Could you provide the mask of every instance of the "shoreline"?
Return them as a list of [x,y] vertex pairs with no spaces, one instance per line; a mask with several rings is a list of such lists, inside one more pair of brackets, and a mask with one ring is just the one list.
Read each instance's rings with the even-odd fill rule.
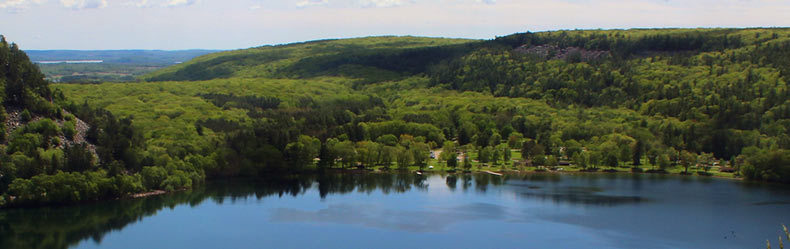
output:
[[130,195],[129,198],[134,199],[138,198],[142,198],[152,196],[161,195],[166,194],[172,192],[181,191],[179,190],[170,191],[160,190],[153,190],[155,191],[151,191],[133,194]]
[[[526,170],[522,171],[516,170],[507,170],[505,171],[489,169],[476,169],[467,171],[461,170],[450,170],[434,169],[430,170],[396,169],[392,169],[384,170],[379,168],[375,169],[342,169],[335,168],[331,169],[325,169],[323,173],[350,173],[354,174],[369,173],[408,173],[433,174],[488,174],[493,173],[507,175],[532,174],[538,174],[542,173],[547,174],[622,174],[645,175],[662,175],[685,176],[712,177],[710,178],[729,179],[739,181],[748,181],[743,177],[727,176],[717,175],[713,173],[706,175],[699,174],[695,171],[687,174],[671,172],[652,172],[645,170],[638,172],[623,170],[608,171],[603,169],[594,171],[584,170],[544,170],[540,171],[534,170]],[[320,173],[320,170],[316,170],[309,173],[311,174]],[[755,181],[759,183],[764,181]]]
[[[782,184],[784,183],[757,181],[749,181],[742,177],[730,177],[712,174],[713,175],[701,175],[694,172],[688,174],[665,172],[651,172],[645,171],[639,172],[619,170],[610,171],[602,170],[591,171],[579,170],[568,171],[564,170],[523,170],[525,171],[514,170],[498,171],[490,169],[475,169],[467,172],[462,170],[442,170],[434,169],[430,170],[396,169],[392,168],[385,170],[379,168],[375,169],[336,169],[312,170],[289,175],[316,174],[391,174],[395,173],[418,174],[460,175],[473,174],[484,174],[503,177],[505,176],[539,174],[566,174],[570,175],[575,174],[599,174],[603,175],[608,174],[653,175],[676,176],[688,176],[707,177],[721,179],[725,179],[747,183]],[[97,202],[109,200],[135,199],[144,198],[168,194],[191,189],[192,188],[183,188],[170,191],[162,190],[155,190],[144,192],[131,194],[118,198],[63,204],[25,205],[27,204],[20,205],[8,204],[0,206],[0,209],[36,207],[48,207],[66,205],[78,205],[93,202]],[[255,179],[266,179],[266,177],[252,177]],[[240,179],[245,177],[227,178],[228,179]],[[10,199],[13,200],[13,195]]]

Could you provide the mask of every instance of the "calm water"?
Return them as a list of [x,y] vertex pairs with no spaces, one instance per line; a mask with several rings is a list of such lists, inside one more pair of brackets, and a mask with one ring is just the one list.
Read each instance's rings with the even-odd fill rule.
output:
[[790,223],[790,192],[786,186],[751,185],[729,180],[672,176],[592,175],[534,175],[501,177],[486,175],[465,176],[371,174],[316,176],[287,180],[215,182],[193,190],[141,199],[111,201],[76,206],[53,208],[0,210],[0,248],[764,248],[765,240],[770,238],[775,244],[782,223]]

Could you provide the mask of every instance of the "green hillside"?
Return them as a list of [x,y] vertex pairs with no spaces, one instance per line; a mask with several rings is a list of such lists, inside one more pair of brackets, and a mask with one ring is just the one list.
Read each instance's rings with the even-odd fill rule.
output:
[[[282,175],[317,169],[346,168],[415,168],[430,165],[461,169],[534,170],[569,160],[578,169],[593,171],[601,169],[689,173],[787,182],[790,178],[790,102],[788,84],[790,66],[790,29],[661,29],[655,30],[563,31],[515,34],[486,41],[407,37],[378,37],[317,41],[215,53],[147,75],[144,83],[85,85],[60,84],[53,86],[74,103],[107,109],[117,116],[133,117],[133,126],[143,133],[145,148],[141,153],[143,167],[163,169],[164,177],[177,171],[198,172],[209,177]],[[444,150],[439,162],[427,157],[428,149]]]
[[[16,44],[10,44],[0,35],[0,107],[0,173],[0,206],[15,203],[23,204],[36,203],[65,203],[121,197],[144,190],[139,175],[126,173],[141,171],[139,151],[143,151],[144,141],[132,126],[130,119],[119,119],[105,110],[92,108],[86,105],[75,105],[65,99],[62,92],[52,89],[38,68]],[[196,175],[195,180],[202,180],[201,176]]]
[[473,41],[461,39],[446,39],[415,37],[370,37],[340,40],[325,40],[274,46],[268,46],[209,54],[195,59],[142,77],[149,81],[183,81],[206,80],[221,78],[274,78],[304,76],[333,75],[354,77],[379,75],[393,77],[404,72],[413,72],[416,67],[424,67],[443,58],[441,52],[456,50]]

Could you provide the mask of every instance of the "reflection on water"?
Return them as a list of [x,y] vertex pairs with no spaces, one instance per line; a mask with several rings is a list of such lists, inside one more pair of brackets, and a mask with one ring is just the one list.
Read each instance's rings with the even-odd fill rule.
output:
[[137,199],[108,201],[73,206],[0,210],[0,248],[68,248],[87,238],[100,242],[105,235],[113,231],[119,231],[128,225],[142,220],[148,216],[156,215],[158,211],[164,208],[173,208],[178,205],[187,204],[194,207],[209,199],[216,203],[221,204],[227,201],[233,202],[253,197],[259,199],[269,196],[281,196],[286,195],[297,196],[316,185],[322,199],[329,194],[342,194],[354,191],[369,192],[376,191],[401,193],[413,190],[426,190],[425,176],[410,174],[334,174],[332,175],[313,175],[284,179],[252,180],[241,180],[222,182],[213,182],[197,188],[170,194]]
[[766,202],[758,202],[752,204],[754,205],[790,205],[790,201],[768,201]]
[[647,199],[639,196],[622,196],[601,194],[604,190],[600,187],[586,186],[565,186],[546,188],[536,185],[523,182],[508,183],[509,186],[514,186],[521,189],[518,193],[520,197],[529,198],[533,198],[541,200],[550,200],[556,203],[561,203],[608,206],[626,204],[632,204],[647,201]]
[[638,203],[645,201],[647,199],[637,196],[614,196],[597,194],[593,192],[570,188],[564,189],[555,189],[551,191],[531,192],[523,192],[519,194],[523,197],[540,199],[545,200],[551,200],[558,203],[582,204],[587,205],[596,205],[611,206],[616,205]]
[[[770,231],[787,218],[786,211],[790,194],[785,187],[772,187],[704,178],[642,175],[592,174],[581,175],[535,174],[496,176],[487,174],[435,175],[395,174],[327,174],[278,179],[217,181],[191,190],[139,199],[109,201],[62,207],[0,210],[0,248],[66,248],[84,244],[86,240],[95,245],[107,245],[102,241],[128,235],[131,225],[159,219],[171,210],[227,218],[227,210],[237,210],[243,219],[255,222],[246,225],[285,236],[315,236],[344,237],[349,231],[366,232],[349,228],[369,229],[393,238],[384,241],[374,238],[358,238],[355,242],[386,243],[396,248],[418,246],[401,237],[423,242],[428,238],[419,235],[429,234],[437,244],[418,244],[427,247],[522,247],[521,242],[529,235],[541,236],[529,244],[538,247],[569,247],[712,248],[739,248],[759,245],[765,239],[759,236]],[[224,230],[203,230],[204,234],[240,233],[226,230],[237,225],[241,231],[251,228],[230,219],[211,222],[210,227],[223,226]],[[488,232],[492,236],[503,236],[489,244],[474,244],[475,240],[463,234]],[[268,241],[270,246],[299,247],[292,241]],[[578,239],[553,241],[546,238],[556,234],[565,234]],[[250,247],[245,236],[228,247]],[[722,232],[738,231],[738,237],[722,241]],[[163,224],[190,226],[188,218]],[[281,226],[297,226],[298,235],[287,233]],[[320,247],[348,247],[356,244],[340,244],[321,244]],[[206,244],[174,244],[181,247],[212,247]],[[146,247],[142,244],[120,244],[131,248]],[[182,233],[196,233],[200,228],[191,228]],[[236,209],[251,203],[250,209]],[[300,244],[304,247],[314,247],[309,244]]]
[[485,203],[473,204],[440,209],[419,211],[390,209],[373,204],[363,204],[351,205],[347,204],[331,205],[324,209],[313,211],[307,211],[299,209],[285,208],[275,209],[271,222],[291,222],[324,223],[359,225],[373,228],[397,230],[413,232],[434,232],[443,231],[449,225],[460,222],[466,222],[484,219],[498,219],[502,217],[504,207]]

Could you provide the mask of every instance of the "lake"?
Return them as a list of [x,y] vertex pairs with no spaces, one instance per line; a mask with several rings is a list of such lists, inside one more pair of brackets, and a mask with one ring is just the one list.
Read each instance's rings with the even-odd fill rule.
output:
[[87,63],[91,64],[98,63],[102,63],[105,61],[101,60],[54,60],[50,61],[35,61],[35,63],[42,64],[63,64],[61,63],[70,64],[83,64]]
[[487,175],[338,174],[295,177],[291,179],[215,181],[191,190],[138,199],[109,201],[62,207],[0,210],[0,248],[765,248],[765,240],[770,238],[775,246],[782,224],[790,224],[790,190],[784,185],[751,184],[732,180],[702,177],[616,174],[536,174],[499,176]]

